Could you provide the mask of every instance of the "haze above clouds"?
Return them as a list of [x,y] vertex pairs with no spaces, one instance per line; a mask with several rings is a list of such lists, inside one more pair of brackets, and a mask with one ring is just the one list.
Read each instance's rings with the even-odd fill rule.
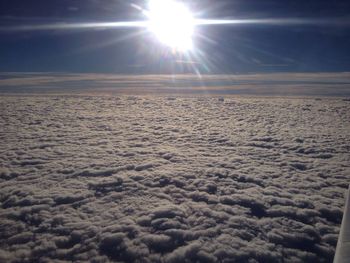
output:
[[175,94],[179,95],[187,94],[198,95],[202,94],[241,95],[303,96],[350,96],[350,73],[344,72],[342,73],[280,73],[260,74],[256,73],[241,75],[205,75],[199,76],[190,74],[186,75],[124,75],[102,74],[79,74],[57,73],[0,73],[0,93],[93,93],[100,94],[104,93],[115,94]]

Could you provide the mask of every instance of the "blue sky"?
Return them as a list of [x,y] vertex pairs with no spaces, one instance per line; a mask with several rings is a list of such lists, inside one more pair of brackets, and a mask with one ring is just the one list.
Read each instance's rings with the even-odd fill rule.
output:
[[[0,30],[0,72],[72,72],[123,73],[133,74],[148,73],[192,73],[193,65],[182,61],[193,62],[201,73],[213,74],[219,73],[284,72],[339,72],[350,71],[350,15],[350,3],[346,1],[274,1],[270,0],[264,1],[227,1],[194,1],[184,1],[199,18],[234,19],[256,19],[267,18],[290,19],[314,19],[323,23],[310,25],[247,25],[202,27],[197,30],[207,39],[195,39],[196,48],[202,53],[200,59],[173,53],[167,48],[154,41],[150,33],[142,33],[139,28],[130,29],[80,30],[63,31],[51,30],[35,32],[19,32]],[[88,0],[64,1],[60,0],[44,1],[39,0],[33,1],[3,0],[0,4],[0,24],[2,29],[31,24],[130,21],[143,19],[140,11],[132,7],[129,1],[111,1]],[[133,3],[145,7],[146,1],[134,1]]]

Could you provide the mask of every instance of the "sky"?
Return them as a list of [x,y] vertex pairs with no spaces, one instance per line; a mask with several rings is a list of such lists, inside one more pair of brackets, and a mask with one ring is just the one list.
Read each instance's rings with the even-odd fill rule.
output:
[[[350,2],[335,0],[283,1],[233,0],[195,0],[183,1],[197,19],[276,19],[277,23],[271,24],[248,24],[200,26],[195,32],[202,37],[194,37],[194,55],[174,51],[155,40],[153,33],[141,28],[91,28],[67,30],[20,31],[11,29],[29,25],[111,22],[144,20],[145,16],[136,6],[146,9],[147,1],[91,0],[57,0],[45,1],[1,0],[0,5],[0,72],[56,72],[79,73],[122,73],[126,74],[159,73],[192,73],[194,68],[200,73],[209,74],[221,74],[262,72],[350,72]],[[301,23],[284,24],[289,18]],[[303,23],[303,21],[315,21],[311,23]]]

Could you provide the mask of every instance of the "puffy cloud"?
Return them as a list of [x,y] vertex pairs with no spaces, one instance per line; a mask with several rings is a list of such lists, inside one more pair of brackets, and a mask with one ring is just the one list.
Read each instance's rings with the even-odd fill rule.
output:
[[57,261],[130,262],[331,262],[334,253],[344,202],[343,195],[349,182],[348,135],[349,102],[341,99],[261,98],[238,98],[226,97],[223,101],[216,98],[200,97],[104,96],[71,96],[59,95],[21,96],[3,96],[1,101],[0,136],[0,261],[9,262]]

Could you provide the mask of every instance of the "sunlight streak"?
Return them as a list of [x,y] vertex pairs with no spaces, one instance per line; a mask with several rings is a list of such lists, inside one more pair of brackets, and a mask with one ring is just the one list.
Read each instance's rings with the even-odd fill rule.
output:
[[37,31],[60,30],[71,30],[92,29],[96,29],[119,28],[147,28],[150,22],[146,21],[123,21],[121,22],[98,22],[92,23],[94,22],[82,23],[62,23],[42,24],[28,25],[14,26],[0,27],[0,31],[6,31],[10,32],[15,31]]
[[195,19],[195,25],[198,26],[223,25],[243,25],[247,24],[260,25],[283,26],[289,26],[287,25],[294,26],[300,25],[309,26],[350,26],[350,19],[328,18],[330,19],[302,18],[267,18],[265,19]]
[[[227,25],[245,25],[249,24],[254,25],[288,26],[296,26],[300,25],[309,26],[329,26],[350,27],[350,19],[333,18],[325,19],[291,18],[271,18],[269,19],[193,19],[193,24],[196,26],[204,26]],[[37,31],[60,30],[70,30],[93,29],[106,29],[129,28],[147,28],[150,26],[151,22],[147,20],[133,21],[109,22],[98,22],[76,23],[62,23],[40,24],[13,26],[0,26],[0,31],[5,32],[28,31]]]

